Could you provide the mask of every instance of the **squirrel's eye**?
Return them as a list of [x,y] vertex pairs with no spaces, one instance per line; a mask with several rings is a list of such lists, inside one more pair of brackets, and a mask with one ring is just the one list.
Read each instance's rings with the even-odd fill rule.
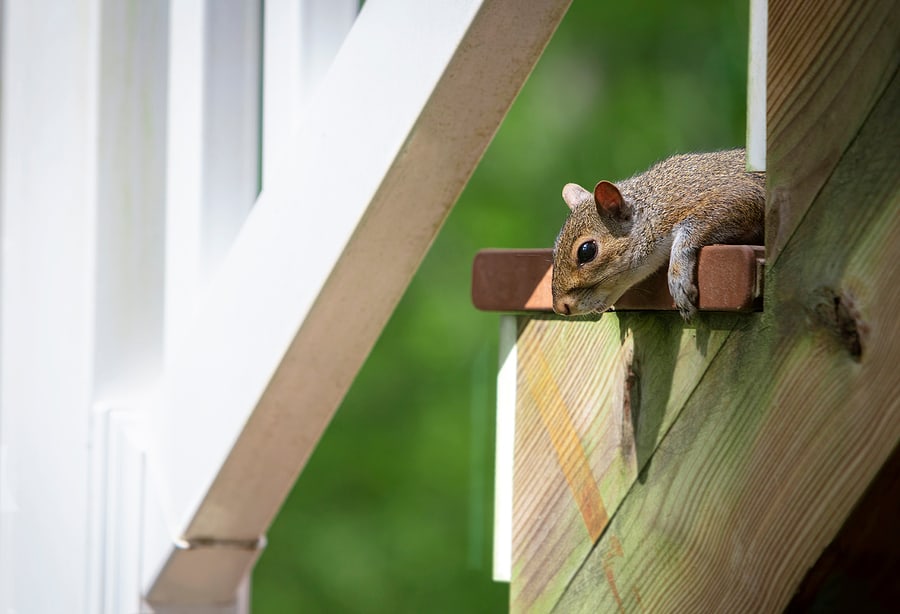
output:
[[596,241],[587,241],[580,245],[577,252],[577,259],[579,264],[584,264],[590,262],[596,257],[598,249]]

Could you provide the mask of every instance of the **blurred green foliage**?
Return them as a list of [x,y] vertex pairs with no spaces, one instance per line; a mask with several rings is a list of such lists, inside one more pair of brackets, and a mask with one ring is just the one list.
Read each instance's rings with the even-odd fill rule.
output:
[[506,612],[509,586],[491,581],[494,378],[497,364],[497,315],[474,311],[469,296],[471,263],[477,250],[486,247],[550,247],[566,214],[559,191],[568,180],[590,185],[602,178],[619,179],[641,171],[657,160],[679,151],[699,151],[743,145],[745,129],[748,0],[633,1],[627,2],[576,0],[504,122],[270,531],[268,544],[253,577],[253,611],[259,614],[306,612]]

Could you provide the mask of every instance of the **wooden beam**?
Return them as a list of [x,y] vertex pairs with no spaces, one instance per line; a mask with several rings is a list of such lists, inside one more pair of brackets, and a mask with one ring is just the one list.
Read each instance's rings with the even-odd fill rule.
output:
[[266,187],[211,288],[181,353],[173,358],[165,382],[148,459],[162,486],[177,544],[169,550],[149,591],[150,602],[206,602],[232,599],[236,580],[255,560],[265,532],[381,330],[441,224],[567,8],[570,0],[491,0],[433,4],[411,0],[373,1],[367,2],[312,103],[283,172]]
[[[670,373],[695,359],[695,348],[672,339],[682,329],[675,315],[615,313],[585,321],[531,317],[521,327],[517,354],[520,367],[516,432],[515,544],[511,601],[513,611],[781,611],[900,441],[900,382],[891,368],[900,360],[894,315],[900,307],[897,235],[900,231],[900,170],[895,163],[900,140],[895,110],[900,106],[895,8],[876,2],[830,4],[826,9],[802,2],[771,4],[769,59],[769,237],[779,258],[766,269],[765,311],[738,318],[705,367],[684,377]],[[676,411],[669,406],[670,382],[685,382],[689,387]],[[718,330],[703,313],[697,331]]]
[[[538,312],[552,312],[552,298],[550,286],[552,271],[552,249],[532,249],[528,250],[483,250],[477,254],[473,263],[472,300],[476,308],[489,311]],[[762,246],[732,245],[705,246],[701,251],[698,266],[699,305],[700,311],[751,311],[761,308],[763,250]],[[615,305],[614,310],[676,310],[667,285],[665,266],[656,273],[625,293]]]
[[835,538],[807,574],[785,611],[792,614],[829,609],[833,611],[892,611],[900,601],[900,584],[896,581],[900,570],[900,531],[896,530],[895,523],[900,514],[900,448],[896,448],[889,459],[883,466]]
[[734,329],[748,317],[735,314],[699,314],[696,326],[686,327],[677,313],[660,314],[616,312],[591,320],[539,316],[521,317],[517,348],[519,379],[516,403],[512,582],[510,599],[512,611],[549,611],[562,595],[646,467]]
[[894,77],[767,275],[767,308],[752,325],[735,328],[665,438],[659,444],[643,481],[636,483],[602,537],[554,606],[563,612],[585,612],[642,609],[649,611],[779,611],[787,606],[805,574],[830,543],[900,440],[900,380],[896,372],[900,351],[896,314],[900,308],[900,242],[900,172],[896,158],[900,140],[896,111],[900,104],[900,74]]
[[767,260],[773,264],[801,221],[865,119],[895,73],[900,57],[900,10],[895,0],[836,0],[823,3],[816,0],[773,0],[769,2],[767,92],[767,155],[769,195],[767,202]]

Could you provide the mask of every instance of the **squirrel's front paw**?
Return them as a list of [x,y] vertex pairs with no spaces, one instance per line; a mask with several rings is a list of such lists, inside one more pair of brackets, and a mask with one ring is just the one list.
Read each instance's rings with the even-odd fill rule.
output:
[[692,270],[673,262],[670,266],[668,274],[668,284],[670,292],[681,315],[685,321],[690,321],[696,313],[699,294],[698,289],[692,278]]

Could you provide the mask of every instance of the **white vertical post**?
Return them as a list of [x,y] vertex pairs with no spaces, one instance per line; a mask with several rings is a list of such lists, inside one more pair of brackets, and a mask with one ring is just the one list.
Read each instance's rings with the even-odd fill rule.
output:
[[300,48],[300,79],[299,83],[300,101],[300,110],[305,109],[319,84],[326,74],[357,16],[360,0],[301,0],[299,16]]
[[494,581],[507,582],[511,580],[512,551],[513,475],[515,420],[517,385],[517,340],[518,318],[513,315],[500,315],[499,344],[500,367],[497,379],[496,442],[495,452],[493,577]]
[[93,550],[89,564],[91,573],[86,614],[113,614],[119,612],[141,612],[141,566],[146,522],[144,509],[146,488],[145,469],[145,457],[139,441],[139,434],[142,426],[139,415],[132,407],[122,410],[101,404],[98,408],[92,431],[93,472],[90,493],[93,506],[91,512],[91,538]]
[[166,235],[166,349],[170,353],[184,336],[200,294],[226,254],[255,201],[259,186],[260,137],[259,100],[260,96],[261,0],[180,0],[172,4],[170,25],[171,35],[169,53],[171,68],[168,92],[169,121]]
[[749,170],[764,171],[766,167],[766,119],[767,57],[767,30],[768,0],[750,0],[750,19],[747,120],[747,162]]
[[97,131],[99,0],[66,1],[6,0],[3,17],[3,86],[0,101],[0,247],[0,445],[4,451],[0,471],[0,538],[2,590],[0,608],[4,612],[82,612],[87,604],[89,545],[88,526],[89,425],[94,382],[94,342]]
[[[4,436],[4,409],[0,398],[0,612],[8,612],[13,610],[14,605],[12,601],[13,591],[12,575],[13,563],[11,543],[13,538],[14,513],[16,509],[11,481],[13,473],[11,469]],[[7,54],[5,45],[6,35],[4,27],[7,0],[0,0],[0,84],[6,74],[4,60]],[[2,110],[5,106],[5,101],[0,90],[0,224],[3,216],[2,209],[3,205],[2,180],[3,162],[6,142],[2,140],[4,121]],[[2,316],[5,309],[2,302],[2,293],[0,293],[0,334],[2,334]],[[2,386],[2,355],[0,355],[0,386]],[[2,224],[0,226],[0,255],[2,252]],[[0,275],[2,275],[2,258],[0,258]]]
[[167,0],[129,4],[120,0],[101,0],[98,116],[96,270],[94,411],[92,423],[93,464],[90,483],[92,556],[87,611],[107,613],[137,611],[141,604],[140,578],[144,523],[144,455],[136,441],[148,393],[160,378],[163,360],[165,188],[166,162],[169,7]]
[[205,0],[180,0],[173,3],[170,10],[168,109],[165,257],[165,352],[168,356],[188,326],[189,316],[195,306],[197,289],[201,280],[202,250],[203,137],[204,127]]
[[279,165],[285,164],[291,136],[297,133],[306,107],[316,88],[328,69],[356,17],[359,4],[358,0],[266,0],[264,14],[263,121],[262,179],[264,187],[270,182]]
[[96,395],[100,400],[132,400],[158,381],[162,366],[163,292],[164,258],[162,238],[165,229],[166,111],[168,4],[163,0],[129,5],[119,0],[102,0],[99,117],[98,125],[97,214]]
[[301,102],[300,85],[300,0],[264,0],[263,74],[263,127],[262,150],[262,181],[263,189],[270,184],[277,161],[285,159],[291,136],[299,123]]
[[259,108],[261,80],[261,0],[206,0],[206,15],[203,114],[202,241],[201,284],[219,267],[253,205],[259,192],[260,138],[260,115]]

